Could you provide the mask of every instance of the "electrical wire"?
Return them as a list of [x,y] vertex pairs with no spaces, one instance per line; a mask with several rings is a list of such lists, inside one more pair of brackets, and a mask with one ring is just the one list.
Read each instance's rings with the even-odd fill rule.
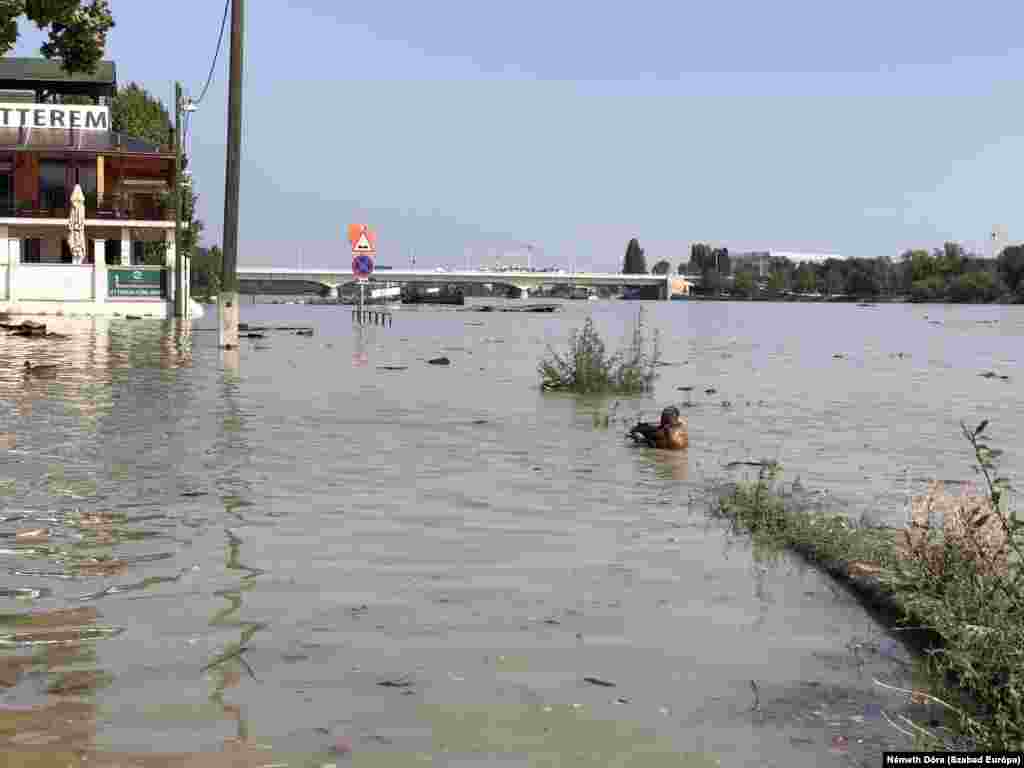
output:
[[197,101],[192,102],[197,105],[202,102],[208,90],[213,78],[215,68],[222,46],[224,32],[228,15],[232,0],[225,0],[225,6],[219,33],[217,45],[206,82]]

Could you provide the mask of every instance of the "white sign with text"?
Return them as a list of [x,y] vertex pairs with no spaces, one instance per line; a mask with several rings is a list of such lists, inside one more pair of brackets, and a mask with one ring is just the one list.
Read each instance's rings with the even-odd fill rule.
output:
[[22,103],[0,103],[0,128],[58,128],[94,131],[110,131],[110,111],[108,106],[59,105]]

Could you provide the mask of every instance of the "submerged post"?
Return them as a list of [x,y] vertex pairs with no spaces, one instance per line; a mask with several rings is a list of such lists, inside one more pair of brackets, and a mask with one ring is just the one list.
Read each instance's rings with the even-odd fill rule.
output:
[[221,348],[233,349],[238,347],[238,320],[239,316],[237,263],[242,120],[242,107],[244,8],[244,0],[231,0],[230,70],[228,115],[223,256],[223,285],[218,302],[219,330],[219,343]]

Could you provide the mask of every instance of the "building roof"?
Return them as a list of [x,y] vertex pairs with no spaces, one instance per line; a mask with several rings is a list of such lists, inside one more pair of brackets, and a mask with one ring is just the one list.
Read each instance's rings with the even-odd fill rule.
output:
[[93,73],[82,73],[68,74],[63,68],[60,62],[42,58],[22,58],[0,57],[0,90],[20,90],[43,91],[68,95],[113,96],[116,92],[116,67],[114,61],[101,61]]

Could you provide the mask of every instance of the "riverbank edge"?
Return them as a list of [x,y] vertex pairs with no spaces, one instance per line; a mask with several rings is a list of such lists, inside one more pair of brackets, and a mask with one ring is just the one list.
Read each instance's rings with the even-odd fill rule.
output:
[[[729,523],[735,533],[751,535],[755,545],[767,543],[769,556],[787,550],[830,576],[850,593],[883,627],[898,631],[907,649],[932,662],[939,656],[957,658],[939,667],[927,664],[932,686],[946,697],[946,701],[920,692],[921,697],[941,704],[946,711],[958,716],[960,733],[954,743],[922,728],[918,736],[926,735],[925,745],[932,748],[1020,750],[1024,743],[1021,731],[1024,721],[1015,726],[1005,720],[1005,694],[1016,687],[1014,670],[1003,666],[997,672],[1006,682],[983,682],[974,675],[973,663],[992,671],[984,656],[996,657],[1008,639],[995,634],[977,638],[980,642],[964,644],[963,640],[934,629],[935,624],[942,626],[941,610],[934,615],[912,608],[891,585],[907,574],[912,557],[900,545],[907,541],[907,528],[858,523],[841,514],[791,508],[787,497],[762,473],[757,480],[732,483],[713,494],[712,515]],[[948,601],[973,599],[967,591],[960,593],[954,588],[947,596]],[[1001,703],[995,710],[989,709],[993,702]]]
[[[762,491],[770,501],[782,507],[783,525],[772,531],[782,548],[799,556],[807,563],[825,572],[852,594],[885,626],[892,628],[917,619],[885,581],[886,567],[882,562],[896,556],[896,543],[903,534],[901,529],[889,526],[860,527],[842,515],[785,509],[786,497],[761,483]],[[733,525],[734,531],[752,535],[758,533],[744,518],[738,506],[748,503],[742,498],[743,491],[755,488],[762,481],[744,481],[717,490],[714,501],[713,516],[723,519]],[[912,629],[904,637],[914,649],[922,652],[929,647],[941,643],[942,639],[938,633],[925,629]],[[820,523],[823,538],[817,541],[798,538],[793,531],[796,518],[803,518],[808,527]],[[839,540],[830,545],[826,541],[830,535]],[[892,551],[881,550],[890,545]]]

